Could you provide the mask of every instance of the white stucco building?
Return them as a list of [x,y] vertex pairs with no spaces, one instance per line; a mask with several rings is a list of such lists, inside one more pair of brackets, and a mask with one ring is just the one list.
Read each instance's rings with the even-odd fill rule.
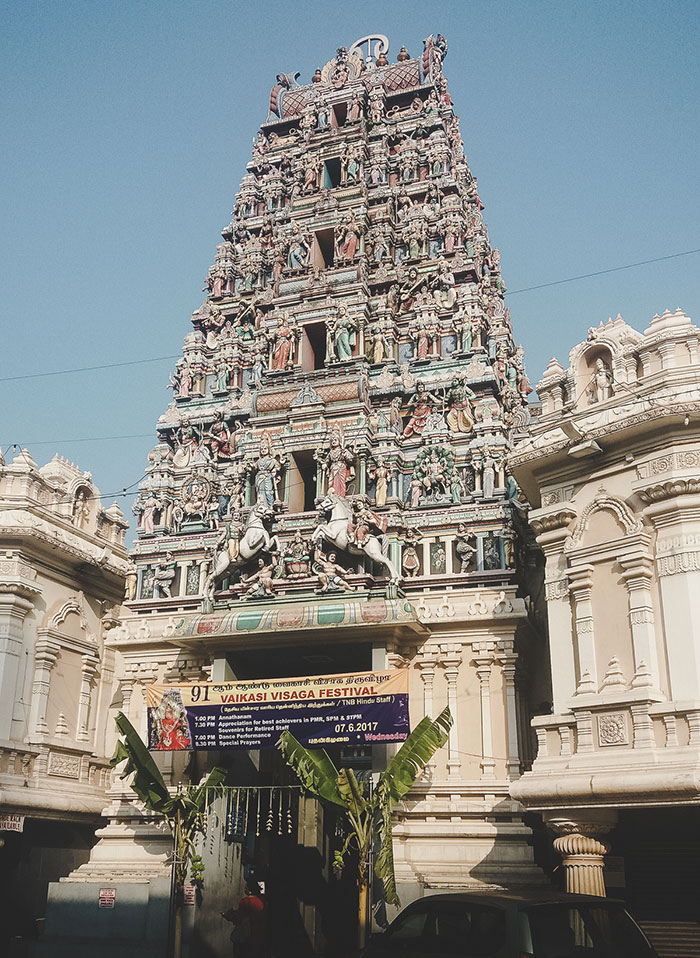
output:
[[590,330],[586,340],[572,349],[567,370],[553,358],[538,386],[543,413],[509,459],[513,473],[534,507],[529,519],[546,557],[546,583],[553,696],[552,712],[533,719],[539,750],[532,769],[511,786],[511,795],[542,815],[557,836],[553,847],[562,855],[569,889],[603,893],[603,863],[608,853],[604,884],[627,897],[639,915],[662,929],[660,954],[697,954],[700,938],[696,939],[700,786],[700,397],[699,330],[680,309],[655,316],[642,335],[618,317]]
[[2,936],[33,936],[35,919],[44,915],[47,884],[87,859],[104,801],[109,772],[105,743],[115,655],[103,647],[104,632],[116,623],[128,564],[123,538],[127,525],[117,503],[105,510],[90,475],[58,456],[40,469],[27,450],[21,450],[9,464],[0,461],[0,824],[2,879]]

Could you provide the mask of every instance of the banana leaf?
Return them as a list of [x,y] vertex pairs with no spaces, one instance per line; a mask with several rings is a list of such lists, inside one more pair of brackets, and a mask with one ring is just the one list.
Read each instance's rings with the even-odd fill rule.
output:
[[412,786],[418,773],[430,760],[435,751],[447,741],[453,719],[447,706],[434,721],[425,716],[410,734],[379,778],[379,790],[386,793],[387,797],[392,804],[399,800]]
[[368,805],[362,793],[361,787],[358,782],[352,769],[348,768],[344,768],[339,771],[337,782],[338,790],[351,814],[357,819],[363,812],[367,810]]
[[131,723],[123,713],[119,712],[115,720],[123,739],[118,741],[115,752],[110,761],[113,768],[126,759],[126,764],[120,778],[124,779],[134,771],[135,776],[131,784],[139,799],[148,810],[168,815],[172,808],[172,799],[161,773],[145,745]]
[[303,787],[316,796],[339,806],[347,807],[338,785],[338,770],[324,749],[310,750],[301,745],[289,731],[284,731],[276,744],[287,762],[296,773]]
[[382,882],[384,899],[388,904],[400,906],[400,902],[396,886],[393,851],[392,815],[391,805],[385,801],[380,805],[381,815],[377,830],[380,846],[374,865],[375,874]]

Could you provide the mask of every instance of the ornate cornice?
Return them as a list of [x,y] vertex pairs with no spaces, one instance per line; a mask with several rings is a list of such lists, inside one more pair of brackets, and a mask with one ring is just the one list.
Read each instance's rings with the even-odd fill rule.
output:
[[690,495],[700,493],[700,477],[673,478],[665,482],[652,484],[636,491],[642,501],[648,504],[684,495]]

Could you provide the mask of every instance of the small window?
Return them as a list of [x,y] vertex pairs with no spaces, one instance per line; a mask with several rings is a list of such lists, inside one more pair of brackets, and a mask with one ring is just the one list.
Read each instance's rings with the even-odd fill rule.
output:
[[315,507],[316,489],[316,464],[313,459],[313,451],[301,451],[292,454],[292,461],[290,465],[288,502],[290,513],[313,511]]
[[335,231],[331,228],[317,231],[314,235],[315,239],[313,253],[313,264],[316,268],[325,269],[334,266],[335,236]]
[[341,163],[339,158],[332,158],[324,162],[323,175],[323,188],[327,189],[339,186],[341,182]]
[[338,103],[333,108],[333,112],[336,126],[340,127],[345,125],[347,118],[347,103]]
[[304,331],[308,348],[304,349],[305,357],[305,361],[302,368],[306,371],[313,369],[323,369],[325,365],[326,353],[326,331],[324,323],[314,323],[304,326]]

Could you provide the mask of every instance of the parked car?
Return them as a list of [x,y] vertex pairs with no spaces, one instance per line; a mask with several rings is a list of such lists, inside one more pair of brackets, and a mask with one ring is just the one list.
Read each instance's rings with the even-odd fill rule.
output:
[[446,955],[464,958],[656,958],[656,953],[621,901],[591,896],[538,893],[533,894],[512,892],[494,893],[465,892],[431,895],[417,900],[405,908],[383,933],[372,935],[361,958],[387,958],[398,955],[409,955],[413,958],[441,958]]

